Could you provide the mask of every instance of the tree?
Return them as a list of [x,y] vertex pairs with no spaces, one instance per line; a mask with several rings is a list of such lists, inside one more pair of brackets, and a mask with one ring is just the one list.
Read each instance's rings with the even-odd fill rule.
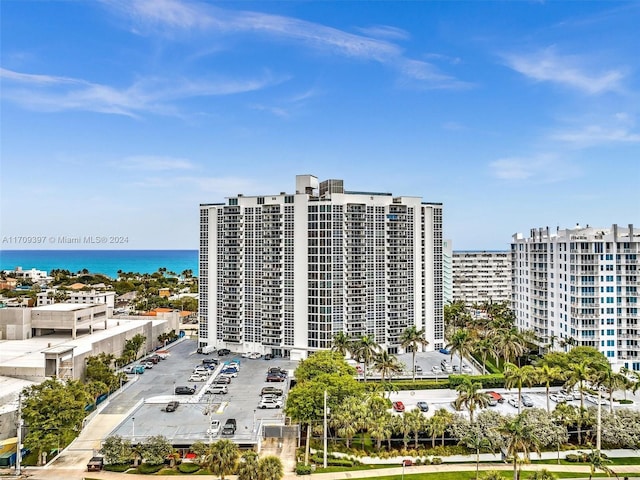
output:
[[578,385],[580,396],[580,415],[578,415],[578,443],[581,444],[582,438],[582,424],[584,408],[584,396],[585,382],[586,382],[594,378],[594,371],[589,363],[584,360],[578,363],[573,363],[569,364],[569,370],[566,372],[567,378],[565,385],[568,389],[572,389],[574,386]]
[[536,371],[530,364],[523,367],[519,367],[512,363],[508,362],[504,365],[505,387],[510,388],[516,386],[518,390],[518,413],[521,414],[521,392],[523,385],[527,385],[531,386],[536,380]]
[[474,450],[476,454],[476,480],[479,478],[479,460],[480,450],[487,449],[493,452],[494,450],[490,442],[482,433],[479,427],[477,425],[472,427],[467,435],[460,440],[459,444],[465,445],[468,448]]
[[331,412],[330,423],[331,427],[335,429],[338,436],[345,439],[347,448],[350,448],[350,442],[357,432],[358,418],[364,418],[366,412],[364,407],[365,407],[360,398],[354,397],[349,397],[342,403],[342,408],[335,412]]
[[525,342],[520,332],[517,328],[508,328],[499,330],[496,340],[496,349],[509,363],[513,359],[518,358],[524,354],[525,350]]
[[24,400],[23,417],[28,430],[24,443],[27,448],[37,453],[40,461],[42,453],[67,445],[76,437],[82,426],[82,421],[86,415],[85,408],[91,401],[91,396],[79,381],[69,380],[65,382],[52,378],[23,390]]
[[392,427],[395,432],[402,435],[404,447],[406,449],[408,448],[408,444],[412,430],[411,418],[407,416],[408,412],[407,410],[400,415],[396,415],[392,417]]
[[424,430],[426,423],[426,418],[418,408],[406,411],[402,414],[407,416],[406,420],[410,427],[411,432],[413,432],[414,436],[414,442],[415,448],[418,448],[419,432]]
[[441,438],[441,445],[444,446],[444,437],[448,427],[451,423],[453,419],[453,414],[450,412],[442,408],[433,413],[435,414],[430,418],[427,426],[432,437],[432,446],[435,447],[435,437],[440,436]]
[[380,351],[380,346],[375,341],[373,337],[368,335],[365,335],[353,343],[353,354],[357,360],[363,363],[364,367],[363,379],[365,383],[367,379],[367,367],[371,364],[376,353]]
[[470,421],[472,424],[474,420],[473,415],[476,408],[486,408],[489,404],[489,396],[485,393],[480,391],[483,385],[479,382],[473,382],[469,377],[465,377],[463,382],[459,384],[456,388],[458,396],[454,402],[454,406],[458,411],[464,405],[469,411],[470,417]]
[[415,358],[416,352],[420,346],[425,347],[430,343],[426,339],[424,330],[422,329],[418,330],[414,324],[405,329],[400,338],[400,346],[406,350],[411,348],[412,356],[412,370],[413,380],[415,383]]
[[473,351],[477,352],[481,356],[483,368],[486,372],[486,361],[489,354],[493,353],[494,349],[494,343],[491,339],[491,337],[480,337],[476,339],[473,345]]
[[554,367],[545,363],[543,363],[535,368],[535,375],[540,382],[544,383],[546,390],[546,400],[547,412],[550,413],[551,412],[550,405],[550,384],[555,380],[559,380],[563,378],[563,374],[559,367]]
[[124,439],[120,436],[115,435],[105,438],[100,452],[104,457],[107,464],[126,464],[131,460],[132,452],[131,442],[127,439]]
[[258,467],[258,480],[281,480],[284,476],[284,470],[282,462],[279,457],[271,455],[272,456],[266,456],[259,460]]
[[383,440],[390,440],[393,433],[392,424],[392,414],[386,411],[378,416],[369,417],[369,422],[367,430],[372,439],[376,440],[376,448],[379,452]]
[[596,471],[599,470],[603,471],[607,476],[614,475],[617,477],[617,474],[607,465],[613,462],[607,458],[603,456],[599,450],[593,450],[585,456],[590,467],[590,473],[589,480],[591,480]]
[[161,435],[148,437],[141,445],[142,449],[142,455],[148,464],[155,465],[163,464],[165,459],[172,454],[174,450],[172,445],[167,438]]
[[515,417],[507,417],[500,430],[505,439],[505,447],[508,457],[512,457],[513,465],[513,480],[519,480],[518,458],[521,451],[524,455],[524,461],[529,461],[530,452],[533,451],[539,452],[539,440],[531,432],[530,428],[523,419],[523,415],[519,414]]
[[385,349],[376,354],[373,360],[373,370],[381,373],[381,383],[384,384],[386,379],[391,377],[391,376],[402,372],[402,366],[395,355],[390,354]]
[[498,471],[490,471],[483,473],[483,474],[480,478],[480,480],[505,480],[505,476],[504,478]]
[[256,480],[258,477],[258,454],[252,450],[248,450],[243,453],[240,459],[237,472],[237,476],[238,480]]
[[331,350],[339,353],[342,357],[346,357],[347,354],[351,352],[352,343],[350,338],[346,334],[344,331],[340,331],[333,337],[333,345]]
[[204,463],[209,470],[215,475],[219,475],[222,480],[224,480],[226,474],[232,474],[235,470],[239,453],[238,446],[230,440],[224,439],[211,444],[206,455]]
[[301,361],[295,371],[295,377],[298,382],[302,382],[312,380],[320,375],[329,374],[336,374],[340,375],[353,376],[356,372],[354,368],[347,364],[344,358],[339,352],[326,350],[316,352],[308,358]]
[[471,333],[468,329],[464,328],[454,332],[446,346],[446,347],[450,351],[452,361],[453,357],[456,353],[460,356],[460,372],[462,369],[463,359],[473,351],[474,339]]

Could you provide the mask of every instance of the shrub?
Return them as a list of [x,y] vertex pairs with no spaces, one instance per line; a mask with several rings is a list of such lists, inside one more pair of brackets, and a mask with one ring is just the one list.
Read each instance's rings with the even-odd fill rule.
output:
[[296,467],[296,474],[299,475],[310,475],[312,471],[312,469],[310,465],[306,465],[299,463]]
[[423,465],[431,465],[432,463],[431,459],[427,458],[424,458],[422,461]]
[[105,471],[119,472],[124,472],[131,468],[131,464],[107,464],[103,467]]
[[[480,382],[484,388],[503,388],[505,384],[505,379],[503,374],[490,374],[486,375],[477,375],[471,377],[474,382]],[[449,375],[449,380],[450,388],[455,389],[455,387],[463,383],[465,379],[470,377],[467,375]]]
[[435,465],[439,465],[442,464],[442,458],[440,457],[433,457],[431,460],[431,464]]
[[621,400],[616,400],[622,405],[626,405],[635,403],[631,400],[627,399],[619,399]]
[[189,474],[193,473],[199,470],[200,466],[194,463],[185,462],[187,463],[182,463],[178,466],[178,470],[182,473]]
[[565,460],[568,462],[576,463],[580,461],[581,459],[579,455],[575,454],[568,454],[565,456]]
[[418,459],[417,457],[414,463],[417,467],[418,466],[422,465],[422,459],[418,457]]
[[138,468],[139,473],[144,474],[151,474],[156,473],[161,470],[164,466],[163,464],[155,465],[144,463],[142,463]]

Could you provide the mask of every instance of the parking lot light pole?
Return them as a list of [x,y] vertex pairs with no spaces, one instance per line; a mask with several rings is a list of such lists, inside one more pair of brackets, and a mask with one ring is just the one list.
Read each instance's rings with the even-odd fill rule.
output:
[[256,409],[254,409],[253,412],[253,419],[252,430],[255,434],[257,426],[256,423]]
[[135,417],[132,417],[132,443],[135,443]]

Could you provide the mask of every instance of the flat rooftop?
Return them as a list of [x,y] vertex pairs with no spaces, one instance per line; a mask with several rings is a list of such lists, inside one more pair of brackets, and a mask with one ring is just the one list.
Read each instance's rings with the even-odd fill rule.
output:
[[89,304],[84,304],[62,303],[57,303],[55,304],[36,307],[33,307],[32,311],[57,311],[68,312],[81,310],[99,305]]

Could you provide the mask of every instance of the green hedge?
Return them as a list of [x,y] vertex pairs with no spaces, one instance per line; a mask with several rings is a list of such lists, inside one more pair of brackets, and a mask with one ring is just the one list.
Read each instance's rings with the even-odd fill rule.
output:
[[[393,387],[400,391],[409,390],[420,390],[443,389],[451,388],[447,379],[435,381],[436,380],[417,380],[414,382],[411,380],[394,380],[392,383]],[[372,382],[365,383],[365,388],[371,391],[379,388],[379,382]]]
[[199,470],[200,470],[200,466],[194,463],[187,462],[183,462],[178,466],[178,470],[182,473],[189,474],[194,473]]
[[299,463],[296,467],[296,474],[301,475],[310,475],[312,472],[312,467],[309,465],[305,465],[301,463]]
[[156,473],[162,469],[163,467],[164,469],[164,464],[154,465],[149,464],[145,463],[142,463],[138,468],[138,472],[142,474],[149,474]]
[[464,382],[465,378],[470,378],[474,382],[480,382],[484,388],[503,388],[505,385],[505,379],[503,374],[490,374],[486,375],[478,375],[474,376],[466,375],[450,375],[449,380],[450,388],[454,388]]
[[103,468],[107,471],[118,472],[124,472],[131,468],[131,464],[105,464]]

